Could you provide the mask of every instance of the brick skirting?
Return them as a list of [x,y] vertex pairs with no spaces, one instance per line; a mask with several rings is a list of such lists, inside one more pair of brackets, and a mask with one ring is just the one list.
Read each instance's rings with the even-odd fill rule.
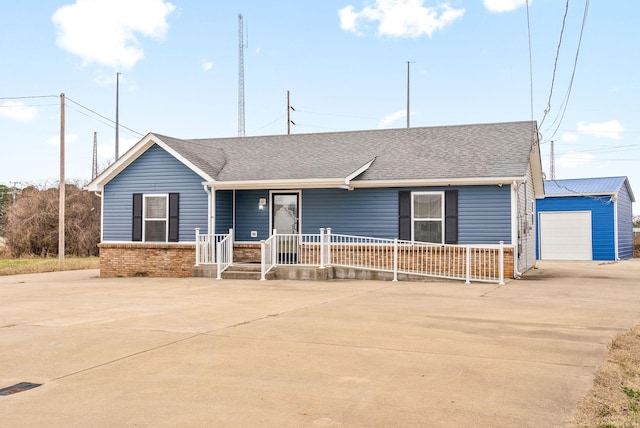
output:
[[171,277],[176,278],[191,277],[191,270],[195,261],[195,244],[165,243],[100,243],[98,246],[100,250],[100,277]]

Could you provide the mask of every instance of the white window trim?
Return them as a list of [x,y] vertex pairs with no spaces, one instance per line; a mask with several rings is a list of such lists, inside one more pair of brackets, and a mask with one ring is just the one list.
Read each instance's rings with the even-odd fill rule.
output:
[[[433,221],[431,222],[440,221],[441,223],[441,239],[440,244],[444,244],[445,234],[445,191],[419,191],[417,192],[411,192],[411,237],[412,241],[416,241],[415,238],[415,228],[414,226],[416,221]],[[437,195],[440,197],[441,205],[441,218],[416,218],[414,213],[415,207],[415,197],[420,195]]]
[[[169,234],[169,193],[162,193],[160,194],[143,194],[142,221],[142,242],[168,242]],[[146,218],[146,211],[147,199],[152,197],[164,197],[166,202],[165,205],[165,218]],[[165,221],[165,241],[146,241],[146,225],[147,221]]]

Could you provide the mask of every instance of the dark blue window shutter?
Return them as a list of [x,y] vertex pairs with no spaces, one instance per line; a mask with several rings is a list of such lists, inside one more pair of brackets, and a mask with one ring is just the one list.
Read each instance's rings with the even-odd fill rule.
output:
[[169,227],[168,242],[179,242],[179,232],[178,234],[179,226],[179,193],[169,193]]
[[411,241],[411,226],[412,228],[411,219],[411,191],[399,191],[399,205],[398,203],[399,210],[399,231],[398,235],[400,240]]
[[449,190],[445,192],[445,244],[458,244],[458,190]]
[[132,225],[132,241],[142,241],[142,232],[143,210],[143,196],[141,193],[133,194]]

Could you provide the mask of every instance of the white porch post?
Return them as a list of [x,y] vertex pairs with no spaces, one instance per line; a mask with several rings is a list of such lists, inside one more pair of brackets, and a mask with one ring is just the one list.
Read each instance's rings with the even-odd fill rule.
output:
[[271,264],[273,265],[277,265],[277,256],[276,258],[278,246],[277,230],[274,228],[272,231],[272,236],[273,234],[274,238],[271,244]]
[[232,228],[230,229],[229,230],[229,250],[230,248],[229,255],[229,265],[233,265],[234,242],[234,229]]
[[331,254],[331,234],[332,228],[327,228],[326,231],[327,240],[326,251],[326,258],[325,262],[326,266],[331,266],[331,259],[332,261]]
[[320,228],[320,245],[319,249],[320,253],[320,269],[324,269],[325,268],[324,263],[325,265],[324,255],[325,257],[325,230],[324,228]]
[[200,256],[200,228],[195,228],[195,258],[196,258],[195,262],[195,266],[199,266]]
[[222,271],[222,266],[221,266],[223,258],[221,252],[222,254],[222,247],[221,242],[217,242],[216,245],[216,255],[215,255],[217,267],[217,279],[220,280],[222,279],[221,275]]
[[393,281],[396,282],[398,281],[398,240],[396,237],[394,240],[394,248],[393,269]]
[[499,241],[499,285],[503,285],[505,284],[504,279],[504,241]]
[[266,266],[266,247],[265,240],[261,240],[260,242],[261,248],[261,276],[260,280],[262,281],[266,280],[266,272],[265,274]]
[[469,246],[465,246],[466,258],[466,269],[465,280],[465,284],[470,284],[471,268],[471,249]]

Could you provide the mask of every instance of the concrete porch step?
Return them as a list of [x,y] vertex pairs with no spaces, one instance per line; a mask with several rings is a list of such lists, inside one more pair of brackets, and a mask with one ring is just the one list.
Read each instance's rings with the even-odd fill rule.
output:
[[[222,273],[222,279],[240,279],[261,280],[261,265],[258,263],[235,263]],[[266,279],[274,279],[276,274],[272,271],[266,275]]]

